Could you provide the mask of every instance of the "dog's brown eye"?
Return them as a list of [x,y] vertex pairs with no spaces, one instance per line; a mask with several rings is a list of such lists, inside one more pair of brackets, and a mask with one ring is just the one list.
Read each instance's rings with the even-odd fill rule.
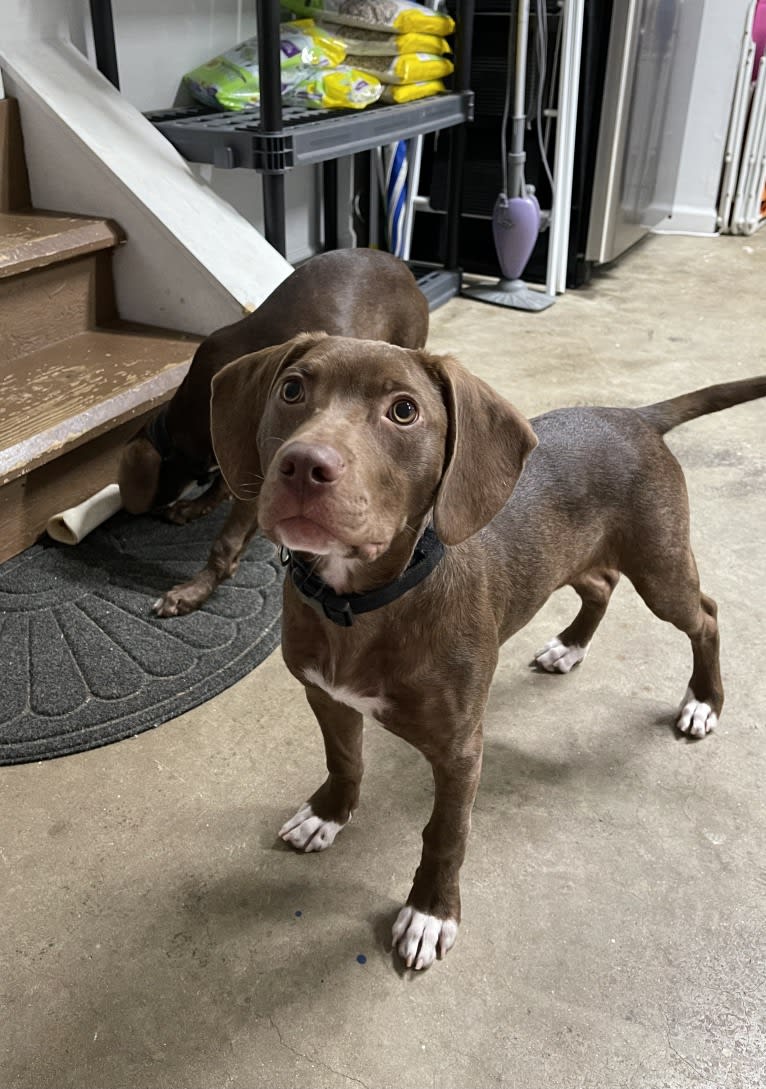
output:
[[418,409],[416,404],[412,401],[408,399],[402,399],[395,402],[391,407],[388,413],[389,418],[394,422],[401,425],[408,425],[414,423],[418,416]]
[[303,399],[304,391],[302,382],[294,378],[289,378],[283,384],[281,390],[281,396],[284,401],[291,404],[299,402]]

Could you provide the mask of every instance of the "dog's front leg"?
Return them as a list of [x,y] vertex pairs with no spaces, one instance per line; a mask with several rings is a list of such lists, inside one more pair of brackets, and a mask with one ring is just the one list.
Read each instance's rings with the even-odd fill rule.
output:
[[331,846],[338,833],[348,822],[358,803],[363,767],[362,751],[363,743],[363,719],[361,713],[334,700],[318,687],[311,686],[306,688],[307,699],[319,723],[324,739],[328,777],[322,785],[280,830],[279,837],[304,852],[323,850]]
[[188,581],[172,588],[160,597],[153,605],[153,611],[160,617],[186,615],[200,608],[222,581],[233,576],[237,571],[241,554],[257,530],[258,505],[256,501],[235,501],[219,535],[214,542],[205,567],[199,571]]
[[405,964],[416,969],[427,968],[437,956],[443,958],[454,943],[460,919],[459,871],[463,862],[471,821],[471,812],[480,778],[482,755],[482,731],[480,723],[459,751],[437,757],[426,751],[432,765],[435,789],[434,805],[430,819],[423,832],[423,851],[410,894],[393,927],[393,944]]

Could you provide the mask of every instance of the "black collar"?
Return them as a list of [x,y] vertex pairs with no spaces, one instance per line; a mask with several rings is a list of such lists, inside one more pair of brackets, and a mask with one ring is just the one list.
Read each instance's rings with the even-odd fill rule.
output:
[[436,534],[433,528],[429,526],[418,541],[410,564],[398,578],[379,588],[368,592],[339,595],[320,577],[312,572],[310,567],[289,550],[283,549],[281,556],[299,596],[319,613],[339,626],[350,627],[356,615],[378,609],[397,599],[425,579],[444,557],[445,547]]

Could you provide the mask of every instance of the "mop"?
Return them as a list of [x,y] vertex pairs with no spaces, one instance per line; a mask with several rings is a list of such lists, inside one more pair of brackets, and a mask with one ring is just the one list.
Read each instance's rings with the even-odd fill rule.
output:
[[463,289],[461,294],[481,301],[510,308],[537,311],[545,309],[554,303],[555,297],[529,287],[520,277],[533,251],[541,226],[541,212],[533,187],[526,184],[524,174],[526,155],[524,148],[524,129],[526,121],[525,92],[530,0],[518,0],[516,28],[514,113],[512,118],[511,151],[505,155],[505,139],[510,97],[511,34],[509,40],[505,108],[502,123],[501,145],[502,149],[503,191],[498,196],[493,209],[492,224],[494,242],[502,277],[495,285],[482,284]]

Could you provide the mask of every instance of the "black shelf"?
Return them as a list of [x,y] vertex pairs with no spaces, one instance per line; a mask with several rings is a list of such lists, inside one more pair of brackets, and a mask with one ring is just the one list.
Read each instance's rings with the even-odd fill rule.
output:
[[354,114],[346,110],[321,110],[284,106],[281,132],[266,132],[259,107],[230,114],[198,107],[151,111],[145,115],[188,161],[212,164],[220,168],[248,168],[264,174],[283,174],[294,167],[325,162],[400,140],[462,124],[472,119],[473,95],[469,90],[405,104],[371,106]]
[[[262,176],[265,238],[284,256],[286,248],[284,175],[296,166],[322,164],[325,249],[337,246],[337,182],[336,159],[441,130],[452,130],[449,137],[447,219],[444,242],[443,268],[424,276],[423,288],[432,306],[460,289],[460,271],[457,266],[457,231],[462,183],[466,123],[473,119],[473,93],[470,82],[474,0],[455,0],[456,14],[455,69],[450,92],[410,103],[372,106],[357,112],[345,110],[311,110],[283,105],[281,98],[279,0],[255,0],[258,29],[258,57],[260,81],[260,107],[229,114],[198,106],[149,111],[146,116],[188,161],[211,164],[221,169],[249,168]],[[111,0],[92,0],[107,7]]]
[[[434,268],[429,265],[415,272],[432,309],[460,291],[461,271],[457,266],[459,213],[462,189],[466,123],[473,120],[474,98],[470,85],[474,8],[475,0],[451,0],[457,16],[455,66],[451,92],[411,103],[391,105],[374,105],[354,114],[346,110],[312,110],[283,106],[281,99],[279,0],[256,0],[261,107],[235,113],[223,113],[198,106],[151,110],[145,115],[188,161],[211,164],[223,169],[246,168],[262,174],[265,236],[283,256],[286,248],[284,174],[298,165],[322,164],[325,249],[337,246],[337,159],[388,144],[451,128],[448,166],[447,222],[444,267]],[[117,88],[119,84],[111,0],[90,0],[97,67]]]

